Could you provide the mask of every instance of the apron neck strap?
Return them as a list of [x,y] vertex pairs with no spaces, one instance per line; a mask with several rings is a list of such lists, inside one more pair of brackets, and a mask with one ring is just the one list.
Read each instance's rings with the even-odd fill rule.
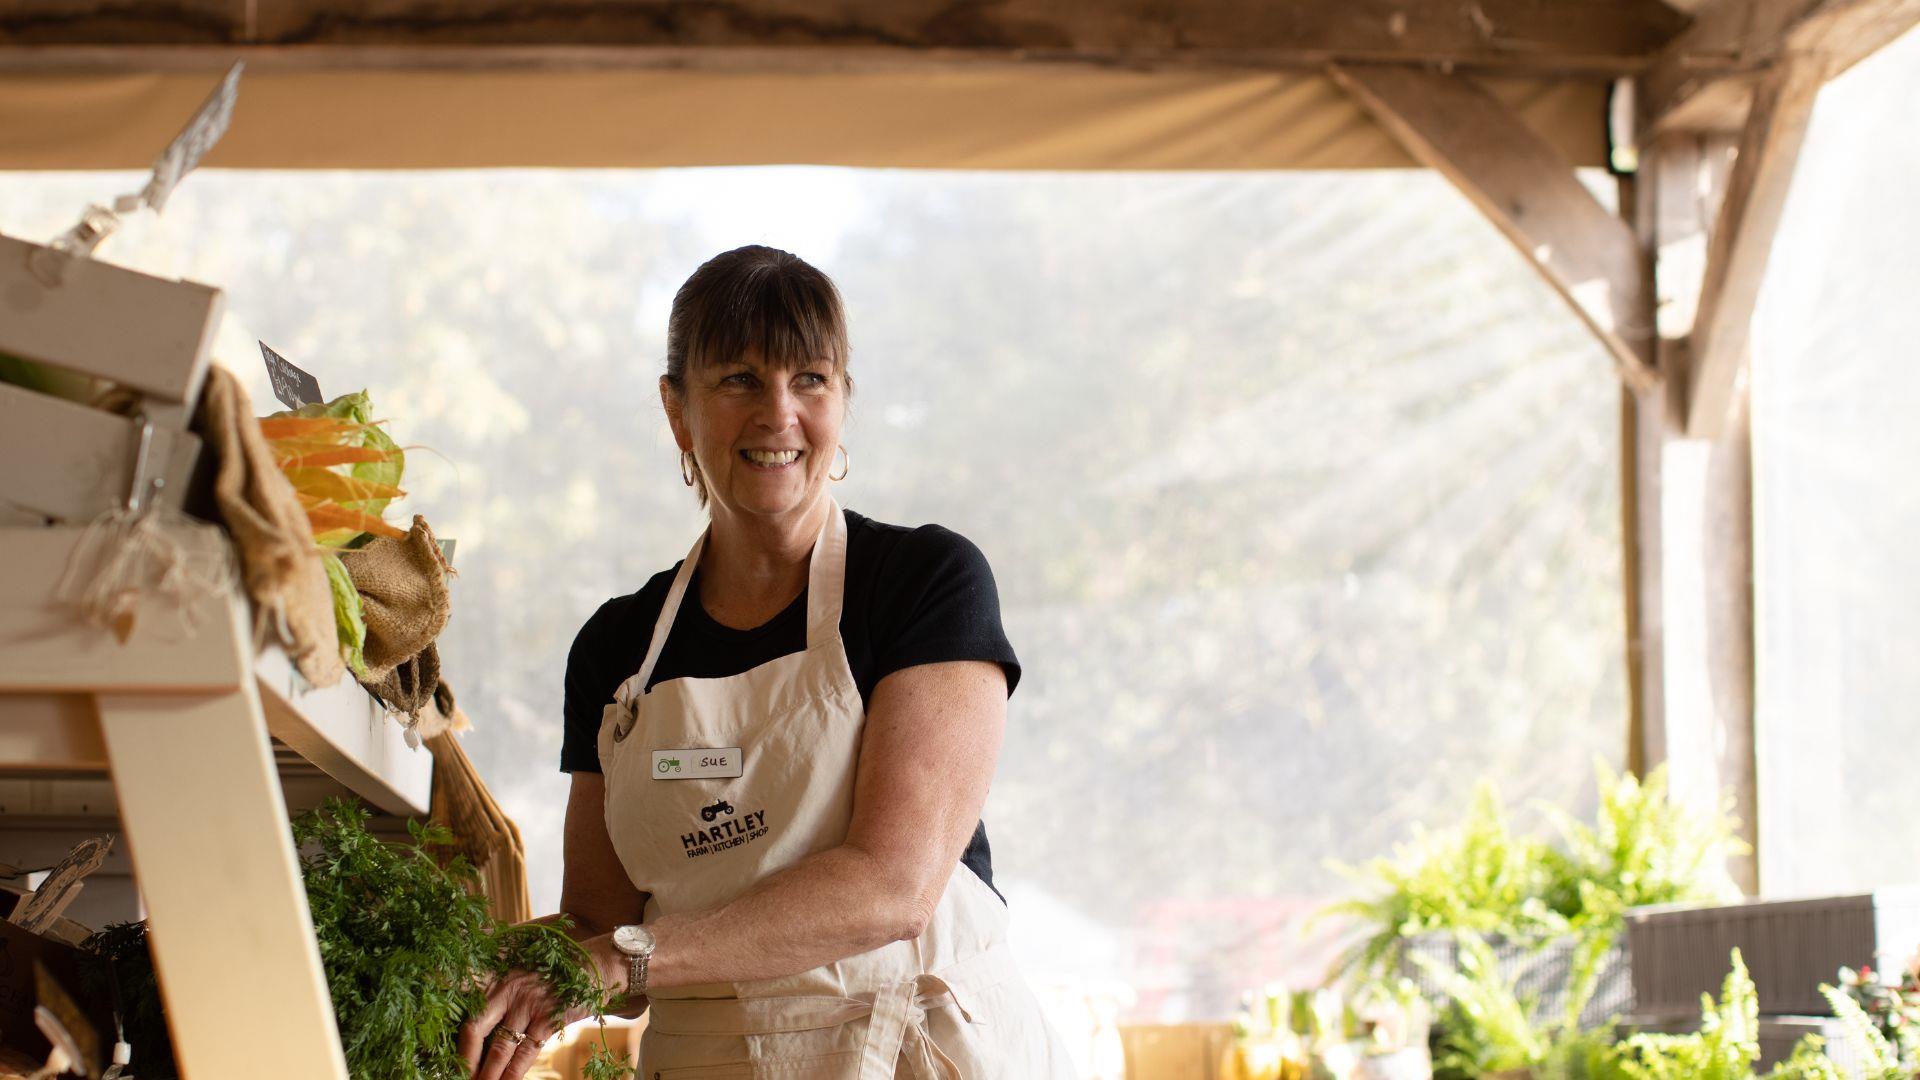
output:
[[[810,555],[807,597],[807,648],[813,650],[838,636],[844,588],[847,535],[844,512],[835,499],[829,495],[827,517],[815,541]],[[710,523],[696,540],[676,574],[653,629],[645,659],[630,684],[635,695],[644,693],[688,589],[711,531]]]
[[807,607],[807,647],[811,651],[838,639],[843,605],[847,536],[844,512],[835,499],[829,494],[826,519],[814,545],[810,561]]

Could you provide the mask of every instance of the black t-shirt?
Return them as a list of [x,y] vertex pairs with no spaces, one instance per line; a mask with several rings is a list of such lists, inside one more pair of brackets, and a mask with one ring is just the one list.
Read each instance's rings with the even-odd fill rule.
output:
[[[846,509],[848,536],[840,634],[865,708],[877,683],[890,673],[919,664],[957,660],[994,660],[1004,667],[1010,696],[1020,677],[1020,665],[1002,627],[995,581],[983,553],[967,538],[934,523],[913,528],[879,522]],[[633,593],[607,601],[581,628],[570,651],[565,680],[565,726],[561,771],[600,772],[597,737],[605,704],[644,661],[653,629],[680,561]],[[807,589],[771,621],[752,629],[729,628],[712,619],[699,601],[699,573],[696,569],[648,685],[683,677],[730,677],[805,648]],[[978,825],[961,861],[992,887],[990,851],[983,824]]]

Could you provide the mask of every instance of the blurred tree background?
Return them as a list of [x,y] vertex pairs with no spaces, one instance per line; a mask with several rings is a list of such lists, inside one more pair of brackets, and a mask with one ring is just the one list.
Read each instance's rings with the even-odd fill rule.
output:
[[[1455,819],[1478,778],[1586,814],[1595,753],[1619,765],[1625,737],[1617,382],[1597,345],[1492,229],[1438,177],[1422,172],[1247,174],[985,174],[786,167],[637,172],[202,173],[185,182],[161,219],[141,221],[104,248],[106,258],[227,288],[230,314],[217,353],[272,410],[255,337],[314,373],[329,396],[364,387],[410,454],[404,503],[458,543],[454,618],[441,644],[447,675],[476,724],[467,748],[526,836],[536,911],[557,904],[566,777],[558,773],[564,657],[585,617],[683,555],[702,521],[680,478],[655,387],[672,293],[702,260],[745,242],[791,249],[835,277],[849,303],[857,382],[842,503],[885,522],[946,524],[978,542],[995,567],[1007,630],[1025,666],[986,820],[1026,966],[1043,984],[1124,986],[1131,1016],[1164,1019],[1224,1016],[1241,989],[1277,977],[1313,979],[1330,942],[1299,935],[1301,918],[1342,887],[1325,863],[1383,854],[1413,821]],[[43,241],[68,226],[84,205],[138,185],[131,174],[0,174],[0,230]]]

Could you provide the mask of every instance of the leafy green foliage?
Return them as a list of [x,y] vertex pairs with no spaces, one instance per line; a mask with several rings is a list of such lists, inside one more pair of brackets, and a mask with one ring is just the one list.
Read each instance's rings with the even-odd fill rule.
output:
[[1371,978],[1398,967],[1405,939],[1429,932],[1448,931],[1525,939],[1565,932],[1565,920],[1545,906],[1547,850],[1538,840],[1513,836],[1493,786],[1481,783],[1465,820],[1453,829],[1429,832],[1417,826],[1412,842],[1396,846],[1393,857],[1376,859],[1361,868],[1337,867],[1344,874],[1371,887],[1372,895],[1351,898],[1328,906],[1315,917],[1346,917],[1371,928],[1371,934],[1346,952],[1336,966],[1341,973]]
[[1731,954],[1732,966],[1717,1004],[1709,994],[1702,997],[1702,1024],[1698,1032],[1682,1035],[1636,1034],[1617,1046],[1610,1056],[1616,1073],[1593,1080],[1609,1080],[1616,1075],[1624,1080],[1907,1080],[1913,1073],[1902,1065],[1897,1050],[1882,1036],[1870,1016],[1846,994],[1828,985],[1821,988],[1861,1053],[1865,1069],[1857,1074],[1841,1068],[1825,1051],[1820,1036],[1804,1037],[1788,1059],[1762,1075],[1754,1069],[1760,1057],[1757,993],[1737,948]]
[[1865,1009],[1850,992],[1824,984],[1820,989],[1844,1027],[1847,1037],[1855,1044],[1866,1067],[1859,1080],[1909,1080],[1916,1072],[1903,1053],[1901,1044],[1887,1038],[1878,1020]]
[[1546,849],[1547,905],[1577,928],[1618,922],[1629,907],[1680,902],[1716,903],[1738,899],[1738,891],[1724,870],[1724,858],[1748,850],[1735,835],[1737,821],[1726,813],[1708,819],[1669,801],[1664,767],[1653,771],[1643,783],[1628,773],[1614,774],[1601,762],[1595,762],[1599,804],[1593,827],[1576,821],[1556,807],[1542,807],[1555,823],[1562,844]]
[[1700,1029],[1688,1034],[1639,1033],[1615,1044],[1611,1030],[1580,1031],[1570,1015],[1544,1024],[1532,1019],[1531,1010],[1498,975],[1491,950],[1483,943],[1463,940],[1459,972],[1443,972],[1426,956],[1416,959],[1448,985],[1451,1021],[1441,1029],[1434,1073],[1436,1080],[1463,1080],[1506,1070],[1524,1071],[1538,1080],[1910,1080],[1913,1074],[1867,1012],[1841,990],[1821,987],[1863,1058],[1865,1070],[1851,1074],[1828,1056],[1818,1035],[1804,1038],[1788,1059],[1764,1074],[1755,1070],[1760,1057],[1757,992],[1738,950],[1731,952],[1732,965],[1718,1000],[1703,994]]
[[1618,1061],[1614,1030],[1608,1027],[1589,1031],[1565,1028],[1558,1032],[1544,1059],[1533,1071],[1536,1080],[1629,1080]]
[[1606,951],[1587,948],[1584,940],[1571,956],[1570,989],[1565,1009],[1559,1017],[1538,1017],[1533,1000],[1522,1001],[1502,973],[1492,946],[1475,935],[1460,936],[1458,971],[1447,970],[1429,957],[1416,955],[1413,960],[1445,987],[1449,1001],[1436,1027],[1435,1076],[1441,1080],[1465,1080],[1500,1071],[1524,1069],[1546,1080],[1615,1080],[1619,1075],[1612,1065],[1610,1032],[1582,1032],[1579,1019],[1593,991]]
[[[1577,821],[1554,807],[1542,808],[1554,826],[1554,839],[1515,834],[1494,788],[1482,783],[1464,820],[1451,830],[1418,833],[1390,857],[1344,872],[1363,883],[1365,893],[1323,909],[1319,917],[1344,917],[1360,923],[1366,934],[1337,961],[1336,976],[1363,983],[1385,978],[1402,966],[1409,938],[1432,933],[1450,933],[1458,943],[1459,972],[1445,971],[1415,956],[1452,998],[1436,1024],[1436,1076],[1466,1077],[1518,1068],[1568,1080],[1613,1080],[1627,1076],[1604,1036],[1580,1034],[1580,1017],[1596,990],[1630,907],[1654,903],[1723,901],[1738,896],[1722,860],[1740,848],[1729,816],[1705,817],[1671,803],[1661,770],[1641,781],[1596,762],[1599,805],[1592,824]],[[1570,941],[1572,950],[1563,1007],[1555,1017],[1536,1016],[1536,1001],[1519,1001],[1500,974],[1491,941],[1531,948]]]
[[437,861],[431,849],[452,842],[449,831],[408,821],[412,845],[386,843],[365,829],[366,810],[336,798],[294,820],[294,837],[304,850],[301,867],[349,1070],[355,1077],[466,1080],[469,1074],[455,1044],[461,1023],[484,1005],[484,986],[492,978],[517,969],[540,973],[554,992],[560,1012],[581,1007],[603,1014],[607,995],[585,950],[566,933],[567,922],[506,925],[492,918],[484,900],[464,887],[475,878],[473,869],[459,856]]
[[1440,1022],[1434,1065],[1436,1078],[1475,1077],[1494,1072],[1534,1068],[1546,1059],[1552,1036],[1533,1022],[1531,1003],[1520,1001],[1502,978],[1494,951],[1483,939],[1468,935],[1460,937],[1458,971],[1451,971],[1426,956],[1417,955],[1414,960],[1445,986],[1450,1000]]
[[1901,973],[1897,983],[1888,983],[1869,966],[1858,969],[1844,967],[1839,970],[1840,988],[1884,1040],[1896,1049],[1909,1075],[1920,1074],[1920,974],[1911,969]]
[[[1596,762],[1600,804],[1593,826],[1575,821],[1557,808],[1543,808],[1557,827],[1559,846],[1537,837],[1514,835],[1492,785],[1480,784],[1465,820],[1452,830],[1416,833],[1412,842],[1397,846],[1393,856],[1341,871],[1362,884],[1367,893],[1329,906],[1316,917],[1346,917],[1367,928],[1367,936],[1342,955],[1335,970],[1346,977],[1374,978],[1398,967],[1407,937],[1441,931],[1535,945],[1576,934],[1588,963],[1577,965],[1597,981],[1600,963],[1624,925],[1624,912],[1635,905],[1676,902],[1718,902],[1738,896],[1723,866],[1724,856],[1742,850],[1729,816],[1708,820],[1669,801],[1663,770],[1655,770],[1644,783]],[[1585,1002],[1594,988],[1590,985],[1568,997]]]
[[149,946],[147,925],[143,922],[109,924],[81,942],[81,990],[92,1001],[114,1001],[116,981],[125,1039],[133,1049],[131,1065],[142,1080],[177,1080],[178,1074]]
[[1752,1080],[1754,1065],[1759,1060],[1757,992],[1737,949],[1732,953],[1732,970],[1724,981],[1719,1003],[1710,995],[1702,994],[1702,1023],[1698,1032],[1682,1035],[1638,1033],[1621,1044],[1618,1060],[1624,1075],[1634,1080]]
[[602,1024],[602,1040],[593,1050],[581,1068],[582,1080],[624,1080],[636,1070],[621,1056],[613,1053],[604,1040],[604,1024]]

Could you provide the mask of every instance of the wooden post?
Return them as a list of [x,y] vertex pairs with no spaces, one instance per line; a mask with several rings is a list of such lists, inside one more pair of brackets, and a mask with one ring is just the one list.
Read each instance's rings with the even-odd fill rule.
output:
[[187,1078],[271,1075],[308,1080],[341,1080],[347,1073],[260,703],[246,653],[250,646],[245,601],[235,594],[225,624],[205,628],[195,641],[207,650],[231,651],[243,674],[234,687],[217,693],[116,692],[96,695],[101,728],[136,875],[149,913],[156,967],[177,1054]]
[[[1753,690],[1751,457],[1743,386],[1737,389],[1721,432],[1710,440],[1686,436],[1680,388],[1670,374],[1668,386],[1633,395],[1631,426],[1634,438],[1623,446],[1634,472],[1635,604],[1639,607],[1643,703],[1636,758],[1647,768],[1667,765],[1673,799],[1701,813],[1721,813],[1729,800],[1743,840],[1757,851],[1759,825]],[[1692,327],[1712,229],[1730,170],[1731,146],[1725,139],[1670,136],[1643,150],[1632,202],[1636,228],[1654,260],[1663,370],[1670,372]],[[1728,867],[1744,892],[1757,895],[1761,882],[1757,854],[1731,858]]]

